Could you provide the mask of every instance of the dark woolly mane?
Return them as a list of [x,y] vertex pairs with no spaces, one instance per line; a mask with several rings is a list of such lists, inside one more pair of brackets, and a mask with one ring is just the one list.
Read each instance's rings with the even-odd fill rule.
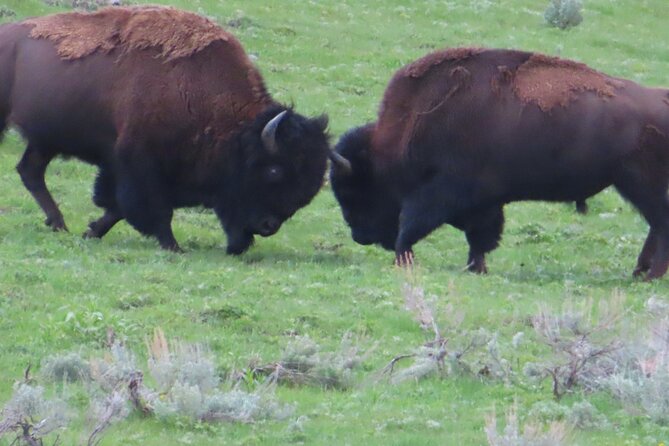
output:
[[202,50],[215,41],[235,41],[234,37],[212,21],[198,15],[168,7],[152,6],[141,6],[124,8],[114,7],[106,8],[94,13],[65,13],[30,19],[22,23],[32,27],[30,37],[37,39],[47,39],[56,43],[58,54],[64,59],[78,59],[96,52],[107,53],[117,48],[124,52],[156,47],[160,52],[160,56],[167,61],[190,56]]

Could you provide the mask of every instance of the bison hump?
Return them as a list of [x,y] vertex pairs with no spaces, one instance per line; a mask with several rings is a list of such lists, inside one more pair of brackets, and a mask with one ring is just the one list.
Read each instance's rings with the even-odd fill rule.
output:
[[462,48],[448,48],[431,53],[403,67],[399,72],[400,76],[405,76],[413,78],[419,78],[424,76],[433,68],[440,65],[445,62],[464,60],[479,54],[485,51],[485,49],[473,47],[472,48],[464,47]]
[[621,82],[592,69],[581,63],[538,54],[533,54],[527,61],[518,67],[513,80],[513,88],[516,95],[522,102],[535,104],[543,111],[548,111],[557,106],[566,106],[577,97],[578,92],[591,91],[602,97],[614,97],[616,89],[622,86]]
[[107,53],[115,49],[119,49],[124,52],[149,48],[157,48],[161,57],[167,61],[190,56],[202,50],[215,41],[228,41],[235,38],[213,22],[199,15],[169,7],[151,6],[138,7],[109,7],[94,13],[80,13],[76,12],[57,14],[26,20],[24,24],[32,27],[30,37],[37,39],[47,39],[55,43],[60,57],[69,60],[81,58],[97,52]]

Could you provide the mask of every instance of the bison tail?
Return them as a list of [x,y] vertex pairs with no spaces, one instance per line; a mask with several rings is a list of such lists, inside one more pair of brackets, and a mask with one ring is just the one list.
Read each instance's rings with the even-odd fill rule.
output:
[[3,141],[5,132],[7,128],[9,123],[8,124],[9,107],[5,105],[9,104],[5,100],[5,98],[0,98],[0,144]]
[[11,100],[13,87],[14,83],[15,73],[17,47],[16,43],[22,32],[17,24],[8,24],[0,26],[0,142],[9,124],[9,116],[11,112]]
[[4,139],[4,136],[7,125],[6,119],[3,120],[0,116],[0,143],[2,143]]

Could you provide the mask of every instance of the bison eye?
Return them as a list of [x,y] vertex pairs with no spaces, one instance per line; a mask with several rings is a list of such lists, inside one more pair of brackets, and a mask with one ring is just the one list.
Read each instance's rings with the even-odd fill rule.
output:
[[270,166],[265,169],[264,173],[264,177],[267,182],[273,183],[278,182],[282,180],[284,175],[283,169],[279,166],[273,165],[275,166]]

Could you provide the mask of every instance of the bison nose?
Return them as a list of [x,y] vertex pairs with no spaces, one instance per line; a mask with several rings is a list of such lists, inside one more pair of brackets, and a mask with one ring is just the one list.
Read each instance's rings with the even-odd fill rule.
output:
[[259,229],[259,234],[264,237],[272,235],[277,232],[282,223],[274,217],[269,217],[261,222]]

